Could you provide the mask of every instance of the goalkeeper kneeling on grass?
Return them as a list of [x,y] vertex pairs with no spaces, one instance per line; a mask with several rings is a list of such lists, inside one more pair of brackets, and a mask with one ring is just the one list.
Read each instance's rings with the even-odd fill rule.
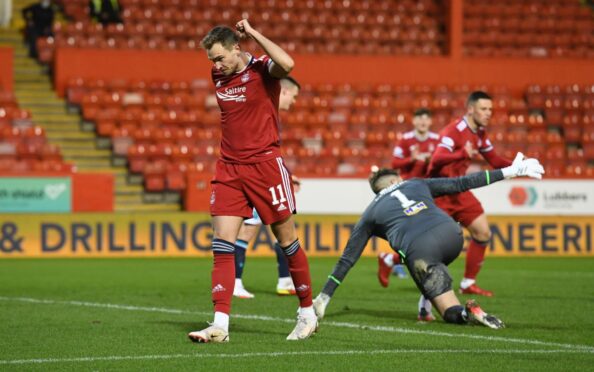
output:
[[424,297],[431,301],[446,322],[458,324],[476,323],[495,329],[504,328],[503,322],[494,316],[484,312],[474,299],[468,300],[463,307],[452,289],[452,279],[446,267],[457,258],[463,248],[463,237],[461,229],[455,221],[434,204],[433,197],[457,193],[484,186],[508,178],[523,176],[540,179],[545,171],[537,159],[524,159],[523,154],[518,153],[512,165],[502,169],[480,172],[456,178],[413,179],[402,181],[397,172],[389,169],[382,169],[372,174],[369,179],[371,188],[377,195],[367,208],[354,228],[343,253],[323,289],[313,302],[318,319],[322,319],[330,299],[349,271],[359,258],[369,239],[374,236],[387,240],[392,248],[397,251],[414,281]]

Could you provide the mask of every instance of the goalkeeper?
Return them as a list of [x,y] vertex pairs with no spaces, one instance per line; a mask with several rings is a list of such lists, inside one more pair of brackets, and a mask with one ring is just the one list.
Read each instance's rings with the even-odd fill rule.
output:
[[508,178],[523,176],[540,179],[545,170],[536,159],[524,159],[524,155],[519,152],[511,166],[501,169],[474,173],[466,176],[455,178],[411,179],[403,182],[395,170],[382,169],[372,174],[369,180],[371,188],[377,195],[367,208],[354,228],[343,253],[323,289],[314,301],[314,306],[318,319],[322,319],[330,299],[349,271],[359,258],[369,239],[374,235],[387,240],[392,248],[397,251],[414,281],[424,297],[430,300],[445,322],[459,324],[474,323],[481,324],[494,329],[504,328],[503,322],[494,316],[484,312],[475,300],[468,300],[463,307],[452,289],[452,279],[446,266],[457,258],[463,247],[463,238],[461,229],[455,221],[434,204],[433,197],[457,193],[484,186]]

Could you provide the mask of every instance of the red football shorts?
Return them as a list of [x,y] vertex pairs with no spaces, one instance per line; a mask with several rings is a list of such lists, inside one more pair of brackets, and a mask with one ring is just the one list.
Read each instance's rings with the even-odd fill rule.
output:
[[458,194],[447,195],[436,198],[435,201],[436,205],[443,210],[455,220],[465,227],[468,226],[478,217],[485,212],[481,204],[478,200],[469,190]]
[[286,168],[281,156],[270,160],[251,164],[239,164],[225,162],[221,160],[217,162],[215,176],[211,183],[212,189],[210,204],[210,212],[212,216],[237,216],[252,219],[254,207],[265,225],[269,225],[285,219],[296,212],[296,208],[293,187],[290,174]]

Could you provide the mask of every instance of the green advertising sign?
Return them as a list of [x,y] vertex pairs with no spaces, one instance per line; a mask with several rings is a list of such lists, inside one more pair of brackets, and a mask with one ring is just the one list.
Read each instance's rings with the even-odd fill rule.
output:
[[24,177],[20,178],[12,177],[0,177],[0,212],[71,212],[71,179],[67,177]]

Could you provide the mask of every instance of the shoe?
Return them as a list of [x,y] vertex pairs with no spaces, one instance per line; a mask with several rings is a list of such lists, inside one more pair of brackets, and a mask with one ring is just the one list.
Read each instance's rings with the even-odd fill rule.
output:
[[327,294],[320,293],[313,301],[313,303],[314,311],[318,319],[319,320],[323,319],[325,314],[325,310],[327,306],[330,299]]
[[385,288],[388,287],[390,274],[391,274],[392,268],[385,263],[383,258],[385,257],[385,253],[380,253],[380,255],[378,255],[378,274],[377,272],[379,282],[381,286]]
[[498,329],[505,328],[504,324],[501,320],[494,316],[486,313],[482,310],[478,303],[474,300],[470,299],[466,303],[465,307],[469,323],[472,322],[477,324],[481,324],[493,329]]
[[210,324],[210,326],[200,331],[189,332],[188,336],[193,342],[202,343],[209,343],[207,342],[220,343],[229,342],[229,337],[228,332],[221,328],[215,325]]
[[244,299],[251,299],[255,297],[255,295],[247,291],[244,287],[240,287],[236,285],[234,288],[233,295],[233,296]]
[[277,295],[282,296],[294,295],[296,294],[296,290],[293,283],[291,278],[280,278],[277,284],[276,291]]
[[432,313],[427,311],[425,308],[421,308],[418,315],[418,321],[426,322],[430,322],[435,320],[435,318]]
[[491,297],[493,296],[493,292],[488,290],[485,290],[479,287],[475,284],[473,284],[466,288],[460,288],[459,293],[462,294],[479,295],[487,297]]
[[317,318],[315,315],[312,317],[306,317],[302,315],[298,314],[297,319],[297,323],[295,327],[292,332],[288,335],[287,340],[301,340],[306,339],[313,335],[317,329],[318,325]]
[[405,279],[407,276],[407,274],[404,266],[400,264],[397,264],[396,266],[395,264],[392,270],[393,274],[394,275],[401,279]]

